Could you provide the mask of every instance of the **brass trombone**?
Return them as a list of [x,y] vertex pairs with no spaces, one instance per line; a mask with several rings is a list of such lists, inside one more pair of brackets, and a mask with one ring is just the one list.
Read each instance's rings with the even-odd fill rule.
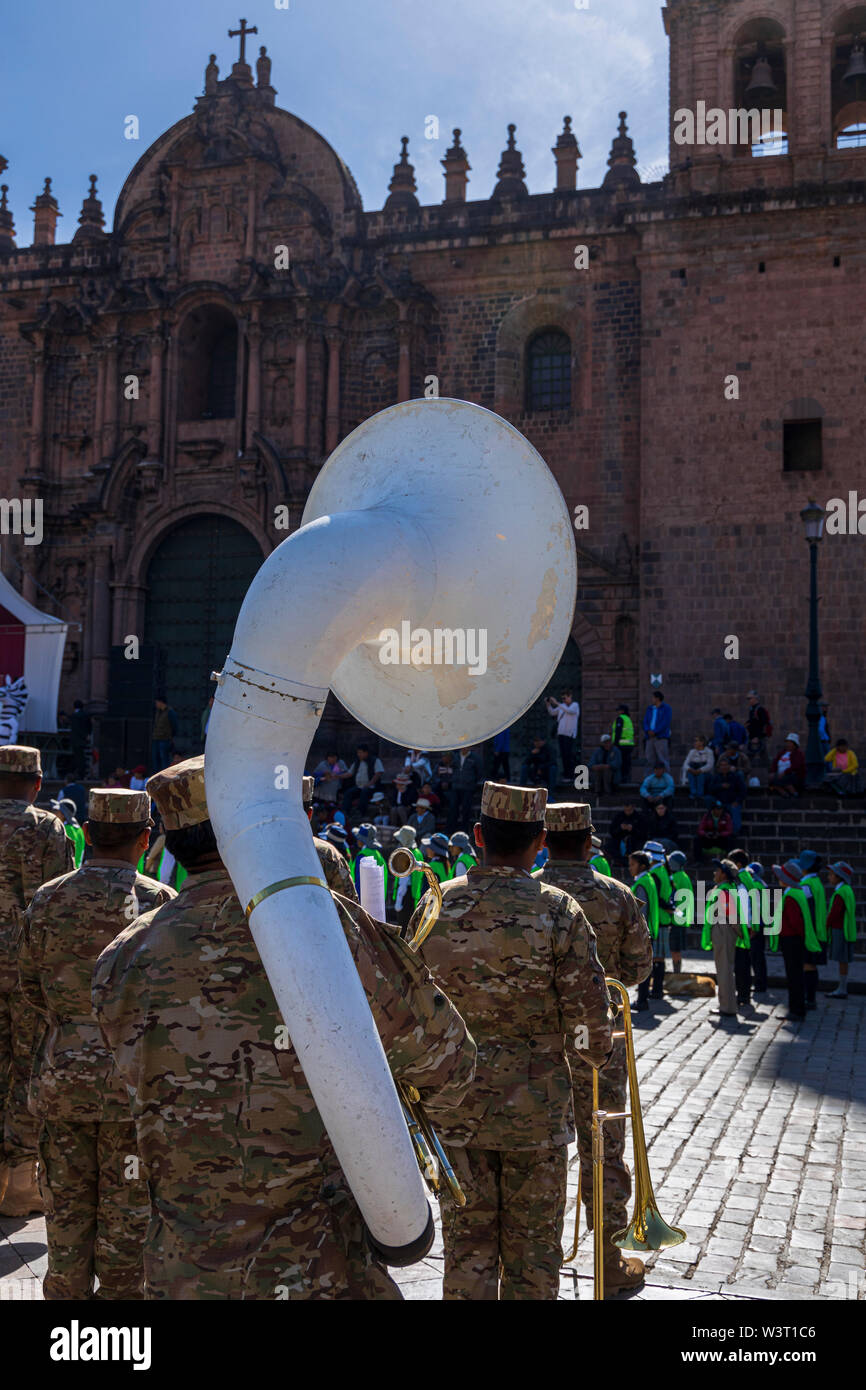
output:
[[[620,981],[608,976],[605,984],[619,995],[619,1003],[614,1002],[615,1011],[622,1013],[622,1028],[612,1035],[625,1040],[630,1110],[621,1112],[603,1111],[599,1105],[599,1070],[593,1067],[592,1150],[593,1176],[593,1234],[594,1300],[604,1300],[604,1193],[604,1126],[609,1121],[630,1119],[632,1124],[634,1155],[634,1212],[629,1225],[611,1236],[612,1244],[621,1249],[646,1253],[676,1246],[687,1239],[685,1231],[667,1224],[658,1210],[650,1175],[640,1100],[628,990]],[[577,1255],[582,1192],[578,1182],[573,1247],[563,1263],[571,1263]]]
[[[400,1081],[397,1086],[410,1135],[422,1175],[436,1198],[442,1200],[444,1184],[457,1206],[465,1206],[466,1199],[452,1166],[420,1099],[420,1094],[413,1085]],[[425,905],[418,928],[409,946],[415,952],[426,938],[438,918],[442,903],[442,894],[439,879],[429,865],[420,863],[406,847],[400,847],[393,851],[388,860],[388,868],[397,878],[403,878],[415,871],[424,872],[431,891],[431,900]]]

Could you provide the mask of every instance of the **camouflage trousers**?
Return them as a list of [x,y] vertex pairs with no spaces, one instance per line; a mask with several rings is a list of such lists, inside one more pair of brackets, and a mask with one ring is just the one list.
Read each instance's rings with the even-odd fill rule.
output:
[[39,1016],[24,998],[16,986],[7,992],[0,992],[0,1147],[3,1161],[14,1165],[36,1157],[39,1123],[27,1109],[27,1096],[36,1044],[43,1026]]
[[[40,1180],[44,1200],[48,1250],[48,1270],[42,1286],[45,1300],[79,1300],[94,1297],[105,1301],[143,1298],[143,1245],[150,1213],[148,1189],[144,1179],[126,1174],[137,1172],[135,1127],[132,1121],[119,1123],[77,1123],[51,1119],[43,1123],[39,1136]],[[99,1290],[93,1295],[94,1275],[99,1279]]]
[[[605,1123],[603,1209],[606,1252],[613,1252],[609,1237],[628,1224],[627,1208],[632,1188],[630,1171],[625,1161],[625,1120]],[[587,1217],[588,1227],[592,1230],[592,1206],[593,1174],[591,1133],[592,1111],[592,1068],[570,1051],[569,1058],[572,1073],[574,1110],[581,1172],[581,1194]],[[625,1047],[623,1039],[617,1039],[608,1063],[599,1073],[599,1108],[611,1111],[626,1110],[627,1076]]]
[[447,1300],[555,1300],[558,1296],[562,1251],[561,1244],[566,1199],[567,1153],[565,1146],[515,1151],[452,1147],[449,1156],[467,1199],[465,1208],[443,1201],[442,1218],[445,1264],[443,1299]]
[[257,1204],[247,1195],[239,1202],[237,1190],[196,1201],[193,1186],[181,1182],[159,1181],[152,1221],[145,1244],[145,1299],[152,1300],[403,1301],[401,1291],[367,1245],[362,1215],[343,1180],[317,1177],[275,1197],[263,1191]]

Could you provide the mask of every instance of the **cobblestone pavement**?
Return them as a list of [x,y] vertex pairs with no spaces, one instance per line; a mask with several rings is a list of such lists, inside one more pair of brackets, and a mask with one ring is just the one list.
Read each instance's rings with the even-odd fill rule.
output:
[[[782,999],[776,992],[759,1001],[736,1025],[711,1021],[715,999],[668,999],[653,1003],[652,1014],[634,1015],[640,1085],[655,1193],[664,1219],[687,1230],[687,1243],[651,1257],[645,1299],[866,1299],[866,996],[853,996],[844,1002],[821,997],[804,1024],[785,1024]],[[0,1298],[38,1298],[45,1265],[44,1226],[40,1218],[25,1222],[0,1219]],[[398,1276],[405,1295],[414,1301],[441,1297],[442,1245],[438,1239],[428,1259]],[[591,1240],[584,1229],[575,1268],[563,1272],[561,1298],[591,1299]],[[572,1153],[566,1234],[572,1234],[577,1171]]]

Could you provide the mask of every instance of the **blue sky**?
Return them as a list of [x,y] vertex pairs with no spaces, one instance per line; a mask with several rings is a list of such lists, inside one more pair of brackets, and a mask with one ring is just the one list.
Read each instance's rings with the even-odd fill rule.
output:
[[[579,186],[596,187],[603,177],[619,109],[626,109],[640,167],[656,177],[666,155],[667,47],[657,0],[589,0],[589,9],[577,10],[574,0],[289,0],[289,10],[277,10],[273,0],[238,0],[249,25],[256,24],[260,34],[248,42],[248,56],[265,43],[271,56],[278,104],[300,116],[323,134],[351,168],[367,209],[382,207],[402,134],[408,135],[422,202],[440,202],[445,191],[440,161],[450,143],[452,126],[459,126],[471,166],[469,199],[489,197],[509,122],[514,120],[531,193],[549,190],[554,183],[553,143],[568,112],[582,150]],[[193,108],[209,53],[215,52],[224,77],[237,57],[238,41],[226,35],[239,21],[237,10],[211,0],[45,0],[7,7],[4,18],[3,118],[0,138],[19,246],[32,242],[32,203],[48,174],[64,215],[58,226],[58,242],[72,239],[91,172],[97,173],[108,224],[126,175],[152,140]],[[140,118],[141,140],[124,139],[123,119],[132,113]],[[432,113],[440,120],[440,139],[424,139],[425,118]]]

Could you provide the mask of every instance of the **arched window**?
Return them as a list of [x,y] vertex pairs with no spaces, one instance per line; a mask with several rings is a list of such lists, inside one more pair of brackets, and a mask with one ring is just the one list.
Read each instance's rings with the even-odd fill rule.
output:
[[569,409],[571,404],[571,344],[568,335],[560,330],[549,329],[537,334],[528,344],[526,370],[526,409],[530,412],[548,410]]
[[866,5],[862,4],[853,7],[837,18],[831,51],[831,92],[833,145],[839,149],[852,149],[866,145]]
[[180,420],[234,419],[236,406],[237,352],[238,342],[237,325],[231,313],[221,306],[209,305],[192,311],[182,323],[179,345],[180,386],[178,397]]
[[787,87],[786,58],[783,29],[775,19],[756,18],[747,22],[738,32],[734,46],[733,106],[738,114],[735,127],[727,132],[733,155],[743,157],[763,157],[788,154]]

